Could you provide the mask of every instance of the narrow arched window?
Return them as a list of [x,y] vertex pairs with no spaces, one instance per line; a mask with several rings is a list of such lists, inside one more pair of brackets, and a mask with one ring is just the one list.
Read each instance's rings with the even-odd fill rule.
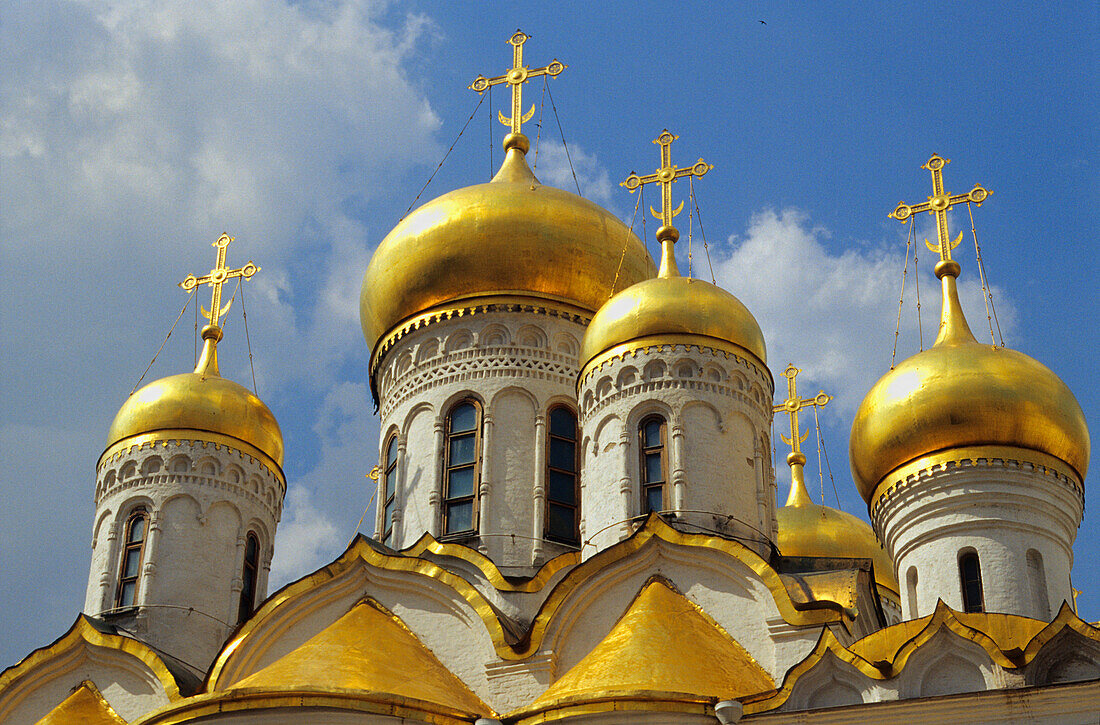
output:
[[979,559],[977,553],[970,551],[959,556],[959,566],[963,599],[963,607],[965,612],[984,612],[983,592]]
[[383,503],[383,516],[381,542],[388,543],[392,533],[393,517],[396,498],[395,494],[397,483],[397,437],[395,433],[389,439],[385,449],[384,466],[381,482],[381,494],[380,498]]
[[549,415],[548,448],[546,477],[547,485],[546,535],[548,539],[573,544],[579,543],[578,517],[578,501],[577,422],[575,413],[567,407],[561,406],[552,409]]
[[128,517],[124,532],[124,544],[120,564],[118,584],[115,606],[121,608],[135,606],[143,562],[144,546],[147,536],[148,512],[143,508],[137,508]]
[[238,614],[238,622],[242,622],[252,614],[255,604],[255,599],[258,586],[259,559],[260,547],[258,538],[255,533],[249,532],[246,538],[242,572],[242,588],[240,598]]
[[908,613],[909,618],[916,618],[918,609],[917,587],[918,585],[918,572],[916,568],[912,566],[908,569],[907,576],[907,588],[909,612]]
[[476,519],[476,496],[479,475],[480,409],[474,401],[463,401],[452,408],[446,419],[445,439],[443,529],[444,534],[474,532]]
[[666,452],[667,446],[666,421],[662,416],[654,415],[643,419],[639,425],[642,508],[642,514],[667,509],[665,493],[667,477],[667,459]]
[[1029,549],[1026,553],[1026,561],[1030,592],[1031,592],[1035,617],[1041,619],[1050,619],[1050,607],[1046,583],[1043,559],[1041,553],[1034,549]]

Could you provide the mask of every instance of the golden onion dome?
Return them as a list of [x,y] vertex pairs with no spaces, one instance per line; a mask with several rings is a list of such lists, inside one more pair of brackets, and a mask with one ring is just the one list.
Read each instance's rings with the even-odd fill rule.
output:
[[870,559],[873,563],[875,580],[878,587],[887,589],[894,599],[898,598],[900,591],[893,562],[888,553],[880,543],[869,525],[854,515],[826,506],[813,503],[806,490],[800,464],[792,466],[792,487],[786,505],[776,511],[778,530],[777,547],[783,556],[862,558]]
[[205,433],[229,438],[228,444],[239,441],[260,451],[281,468],[283,462],[284,445],[280,427],[269,409],[252,391],[219,375],[216,344],[222,335],[220,328],[208,325],[203,331],[204,348],[194,372],[170,376],[150,383],[131,395],[121,407],[109,430],[107,450],[133,437],[159,434],[177,436],[180,431],[197,432],[200,438]]
[[662,246],[661,269],[656,278],[639,282],[617,294],[599,309],[587,329],[582,345],[580,358],[582,370],[597,357],[626,345],[643,345],[673,342],[678,337],[705,338],[720,347],[731,347],[755,357],[763,368],[766,363],[766,350],[762,332],[751,312],[733,294],[705,281],[679,276],[673,251],[679,233],[671,226],[662,226],[656,235]]
[[379,244],[364,275],[360,297],[361,324],[366,341],[377,354],[380,341],[401,322],[427,311],[451,309],[460,301],[503,295],[524,296],[565,303],[592,313],[615,291],[653,276],[656,269],[643,244],[615,215],[580,196],[539,183],[524,158],[530,144],[524,135],[512,133],[505,138],[506,157],[491,182],[458,189],[427,203],[403,219]]
[[1045,366],[1020,352],[977,342],[967,324],[959,302],[956,281],[959,270],[957,262],[946,259],[935,266],[943,287],[943,309],[938,337],[932,348],[911,356],[881,378],[866,395],[855,416],[850,439],[850,458],[855,483],[870,506],[879,486],[894,470],[919,460],[932,464],[978,457],[1012,458],[1057,468],[1083,482],[1088,465],[1090,442],[1083,411],[1066,384]]

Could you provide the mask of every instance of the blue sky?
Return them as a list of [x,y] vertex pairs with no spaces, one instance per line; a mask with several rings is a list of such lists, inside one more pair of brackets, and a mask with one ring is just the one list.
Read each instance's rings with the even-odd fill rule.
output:
[[[557,117],[537,80],[524,93],[538,107],[527,132],[540,140],[537,173],[545,183],[573,189],[562,132],[583,194],[630,221],[636,200],[616,184],[630,172],[648,173],[658,165],[652,141],[665,126],[680,136],[672,161],[684,166],[701,156],[715,167],[695,188],[717,281],[741,297],[762,324],[776,378],[790,360],[805,370],[799,386],[809,394],[822,387],[837,397],[821,414],[822,433],[842,508],[866,516],[846,465],[848,429],[861,396],[890,365],[907,229],[885,215],[901,200],[923,202],[931,185],[922,165],[934,151],[953,160],[945,171],[947,190],[964,193],[977,181],[995,192],[974,216],[1006,343],[1051,367],[1075,391],[1093,432],[1100,431],[1100,386],[1095,361],[1098,11],[1094,3],[1011,3],[989,10],[956,3],[512,3],[508,7],[450,2],[8,2],[0,15],[0,341],[5,402],[0,420],[0,668],[64,633],[82,606],[89,558],[95,464],[112,419],[185,302],[176,282],[213,264],[211,243],[224,229],[235,236],[230,263],[254,259],[263,269],[248,285],[249,333],[260,395],[276,413],[286,437],[289,491],[272,574],[273,586],[335,559],[351,537],[370,495],[364,476],[378,456],[366,371],[369,357],[358,326],[358,285],[374,248],[412,202],[478,103],[467,86],[477,74],[500,75],[511,62],[507,39],[518,26],[530,34],[525,60],[540,66],[557,57],[570,67],[549,85]],[[499,161],[503,131],[487,98],[421,200],[486,179]],[[1076,543],[1075,584],[1083,617],[1100,620],[1100,524],[1089,506]],[[964,304],[973,330],[988,336],[966,213],[952,215],[952,230],[968,232],[955,257],[963,264]],[[239,303],[226,322],[222,373],[247,385],[251,379]],[[147,380],[190,369],[195,335],[186,315]],[[920,251],[924,338],[931,339],[938,314],[931,254]],[[903,306],[899,359],[918,347],[914,297]],[[708,277],[698,220],[693,221],[693,267]],[[815,439],[806,442],[811,493],[819,494]],[[495,112],[507,107],[499,88],[490,98]],[[918,221],[920,239],[931,234],[930,220]]]

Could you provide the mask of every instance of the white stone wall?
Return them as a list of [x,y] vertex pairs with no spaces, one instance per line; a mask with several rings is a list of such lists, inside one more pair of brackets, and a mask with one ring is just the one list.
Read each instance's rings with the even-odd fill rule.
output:
[[[588,320],[577,315],[532,305],[484,305],[446,319],[433,320],[402,336],[386,353],[377,372],[382,423],[378,461],[382,462],[390,434],[398,434],[399,459],[392,539],[386,543],[398,550],[410,546],[426,532],[441,537],[444,422],[451,407],[466,397],[477,401],[482,410],[477,536],[463,541],[483,552],[509,574],[533,573],[535,566],[570,548],[544,539],[546,416],[553,405],[564,404],[576,411],[575,389],[580,341]],[[375,536],[381,539],[383,508],[379,502]]]
[[[276,526],[280,516],[285,489],[282,473],[270,470],[262,461],[234,449],[199,440],[170,440],[144,444],[125,449],[102,461],[97,473],[96,512],[92,544],[92,560],[84,611],[116,622],[172,656],[204,670],[237,622],[246,538],[253,531],[261,544],[256,603],[265,599]],[[135,600],[137,606],[124,611],[114,611],[126,523],[132,511],[142,505],[149,513],[141,574]]]
[[737,537],[766,557],[775,538],[775,497],[769,445],[773,384],[769,374],[748,360],[720,350],[692,345],[670,344],[647,348],[607,361],[587,373],[580,387],[582,434],[582,509],[584,556],[590,557],[633,532],[632,521],[641,514],[639,424],[646,416],[657,412],[666,418],[669,490],[674,516],[699,528]]
[[956,610],[964,609],[958,561],[962,553],[973,550],[979,557],[985,611],[1011,613],[1050,621],[1064,600],[1071,600],[1070,572],[1073,558],[1072,546],[1083,512],[1083,497],[1075,483],[1049,470],[1027,463],[997,459],[983,459],[921,472],[897,483],[872,508],[872,521],[897,565],[903,610],[907,620],[932,613],[939,598]]

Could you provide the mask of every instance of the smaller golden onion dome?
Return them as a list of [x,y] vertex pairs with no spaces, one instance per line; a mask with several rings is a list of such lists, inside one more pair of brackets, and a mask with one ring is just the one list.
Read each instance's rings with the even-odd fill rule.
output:
[[805,487],[802,468],[805,458],[800,452],[801,462],[791,462],[792,474],[792,486],[786,505],[776,511],[778,530],[777,547],[782,555],[796,557],[865,558],[872,560],[876,585],[887,590],[895,600],[899,597],[899,587],[893,562],[888,553],[880,543],[869,525],[854,515],[826,506],[813,503]]
[[204,345],[202,354],[194,372],[170,376],[150,383],[131,395],[119,410],[108,432],[108,451],[117,444],[134,437],[172,431],[194,431],[228,437],[252,446],[267,456],[278,466],[283,466],[284,444],[279,424],[269,409],[255,394],[244,387],[219,375],[216,345],[223,335],[220,328],[209,325],[202,330]]
[[584,336],[580,358],[582,370],[595,359],[610,351],[634,344],[638,346],[672,342],[679,336],[706,338],[719,347],[732,347],[755,358],[763,369],[766,363],[766,351],[763,335],[757,322],[745,305],[733,295],[717,286],[704,281],[680,276],[672,249],[679,235],[677,229],[663,225],[657,232],[657,239],[662,243],[662,258],[660,270],[656,278],[639,282],[612,297],[597,311]]
[[977,342],[963,315],[957,292],[958,263],[949,259],[937,263],[936,272],[942,283],[943,307],[938,337],[931,348],[911,356],[881,378],[866,395],[855,415],[850,440],[850,461],[856,485],[870,506],[880,485],[892,473],[902,466],[931,457],[929,465],[976,457],[1011,457],[1053,467],[1084,481],[1091,447],[1083,410],[1064,382],[1045,366],[1020,352]]
[[427,311],[449,309],[459,301],[503,295],[528,297],[565,303],[591,314],[616,290],[654,276],[655,267],[642,242],[614,214],[577,195],[541,184],[527,165],[528,138],[513,132],[504,139],[505,159],[492,181],[452,191],[427,203],[404,218],[379,244],[364,275],[360,297],[360,316],[364,336],[374,355],[380,342],[402,322]]

